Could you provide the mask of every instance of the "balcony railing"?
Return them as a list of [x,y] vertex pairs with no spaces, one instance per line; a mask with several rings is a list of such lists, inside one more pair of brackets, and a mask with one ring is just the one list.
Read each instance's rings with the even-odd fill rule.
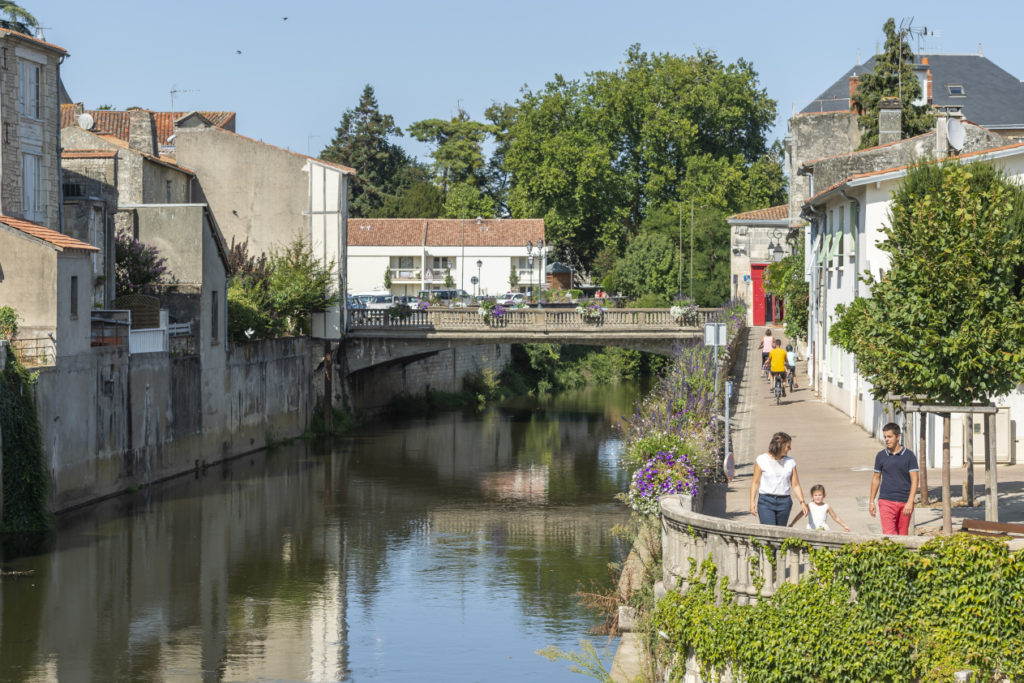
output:
[[548,309],[530,308],[509,310],[499,318],[480,316],[476,305],[463,308],[432,307],[424,310],[414,310],[406,317],[391,317],[387,309],[353,309],[349,311],[351,330],[391,328],[443,331],[486,331],[495,328],[550,331],[557,330],[600,329],[607,331],[667,331],[689,328],[703,327],[704,323],[717,321],[721,309],[698,309],[696,319],[683,324],[673,318],[668,309],[608,309],[597,319],[584,318],[574,308]]
[[29,366],[45,366],[54,364],[56,353],[54,339],[47,337],[42,338],[29,338],[15,339],[10,342],[15,356],[22,365]]
[[419,281],[421,272],[419,269],[413,268],[390,268],[391,278],[393,282],[398,282]]

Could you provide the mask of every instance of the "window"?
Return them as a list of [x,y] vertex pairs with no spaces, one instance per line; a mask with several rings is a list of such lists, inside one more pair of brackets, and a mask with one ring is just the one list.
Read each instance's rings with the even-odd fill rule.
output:
[[950,96],[957,97],[962,97],[966,95],[965,90],[963,84],[947,84],[947,90]]
[[213,342],[218,341],[219,305],[218,291],[212,291],[211,296],[211,337]]
[[76,320],[78,317],[78,276],[72,276],[70,286],[70,316],[72,320]]
[[454,257],[433,257],[433,269],[436,271],[442,271],[446,268],[455,269],[456,266]]
[[402,256],[397,258],[397,267],[400,269],[412,269],[414,266],[414,260],[412,256]]
[[42,219],[41,184],[40,172],[41,156],[23,152],[22,156],[23,208],[23,217],[29,220],[38,221]]
[[166,180],[166,203],[172,203],[172,180]]
[[40,65],[23,59],[20,63],[19,76],[19,87],[20,109],[22,115],[36,119],[40,119],[40,79],[41,69]]

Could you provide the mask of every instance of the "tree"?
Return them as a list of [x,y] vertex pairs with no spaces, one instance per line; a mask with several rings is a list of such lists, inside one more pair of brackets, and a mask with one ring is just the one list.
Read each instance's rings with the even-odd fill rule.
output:
[[620,253],[639,231],[651,207],[694,199],[732,213],[779,201],[784,195],[785,181],[777,149],[769,151],[765,136],[775,117],[775,104],[758,85],[753,65],[741,59],[734,64],[723,64],[713,52],[698,51],[695,56],[649,55],[635,45],[629,48],[624,65],[616,71],[589,73],[583,81],[569,81],[558,75],[540,91],[524,91],[508,118],[509,132],[503,137],[505,162],[512,176],[508,207],[514,217],[544,217],[548,234],[559,248],[571,245],[585,267],[605,248]]
[[351,216],[358,217],[371,216],[397,193],[400,171],[412,162],[404,150],[391,142],[390,138],[403,136],[402,130],[394,124],[394,117],[380,113],[373,86],[366,84],[356,108],[347,110],[343,115],[333,140],[320,154],[321,159],[351,167],[357,172],[350,182],[351,201],[349,207]]
[[38,21],[33,15],[23,8],[17,3],[10,0],[0,0],[0,13],[7,18],[2,23],[8,28],[29,35],[33,35],[33,30],[39,26]]
[[872,72],[861,75],[857,90],[852,99],[852,103],[860,113],[859,124],[862,131],[860,149],[878,145],[879,101],[884,97],[898,97],[902,103],[901,124],[902,137],[911,137],[928,131],[933,127],[935,118],[929,104],[914,105],[914,101],[921,96],[921,86],[913,71],[914,56],[906,39],[907,31],[902,28],[897,32],[894,19],[890,17],[884,25],[885,43],[883,52],[875,57],[875,63]]
[[513,259],[510,266],[510,271],[508,281],[509,286],[511,292],[515,292],[519,285],[519,276],[517,266]]
[[150,293],[167,277],[166,259],[160,256],[156,247],[142,243],[126,230],[120,230],[115,237],[115,292],[118,297],[129,294]]
[[452,187],[447,196],[444,206],[443,216],[447,218],[473,218],[477,217],[494,218],[494,200],[468,181]]
[[374,213],[374,217],[393,218],[433,218],[440,217],[444,211],[444,202],[440,190],[433,183],[422,181],[413,184],[406,188],[401,189],[396,196],[388,199],[382,208]]
[[324,310],[338,301],[339,297],[333,274],[335,267],[334,261],[324,264],[314,254],[308,241],[299,236],[282,248],[273,252],[270,257],[271,274],[269,281],[270,306],[285,322],[284,327],[293,334],[308,333],[309,316],[312,312]]
[[430,143],[434,145],[431,155],[434,161],[434,175],[443,197],[447,198],[450,187],[456,184],[468,182],[480,187],[482,180],[481,176],[484,166],[483,143],[487,135],[495,130],[495,126],[471,120],[468,114],[460,107],[456,115],[449,120],[435,119],[427,119],[413,123],[409,128],[410,135],[422,142]]
[[670,238],[656,232],[645,232],[631,240],[623,256],[618,262],[612,278],[605,280],[603,284],[614,291],[620,291],[627,296],[635,297],[650,293],[670,296],[677,290],[678,260],[676,246]]
[[444,273],[444,282],[445,288],[450,289],[454,288],[455,282],[453,276],[452,276],[450,267],[446,267]]
[[830,335],[835,344],[855,355],[861,373],[871,381],[873,395],[880,400],[890,393],[923,397],[940,404],[967,405],[1009,392],[1024,379],[1024,190],[987,164],[952,164],[915,166],[892,196],[890,224],[879,247],[891,257],[890,270],[877,280],[867,276],[871,297],[857,299],[849,307],[838,306]]
[[782,299],[785,305],[785,334],[789,339],[806,338],[809,313],[809,286],[804,276],[804,245],[802,239],[796,239],[797,248],[794,253],[771,265],[765,270],[764,285],[765,292]]

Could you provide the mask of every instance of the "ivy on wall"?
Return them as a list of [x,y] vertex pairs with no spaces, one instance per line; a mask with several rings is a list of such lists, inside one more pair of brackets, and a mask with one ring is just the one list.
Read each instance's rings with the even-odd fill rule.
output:
[[654,633],[660,633],[658,658],[677,677],[682,677],[687,653],[695,654],[706,680],[719,680],[726,667],[748,683],[783,681],[949,681],[956,670],[973,669],[977,680],[1024,680],[1024,551],[1010,553],[1002,541],[961,534],[933,539],[917,552],[887,540],[810,552],[814,570],[798,584],[784,584],[776,594],[753,605],[735,605],[711,561],[692,569],[687,593],[672,592],[658,604],[651,623]]
[[34,376],[16,359],[9,346],[7,350],[6,366],[0,376],[0,429],[3,439],[3,516],[0,531],[7,533],[26,533],[44,531],[50,528],[51,520],[48,507],[49,476],[43,457],[41,433],[33,395]]

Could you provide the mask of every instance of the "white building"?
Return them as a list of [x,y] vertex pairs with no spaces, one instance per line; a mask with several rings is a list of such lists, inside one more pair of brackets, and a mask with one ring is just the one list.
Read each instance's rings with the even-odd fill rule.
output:
[[[870,433],[880,435],[882,425],[892,419],[891,409],[871,397],[871,385],[859,374],[854,357],[831,343],[829,334],[837,306],[869,294],[857,275],[869,271],[876,279],[890,267],[888,254],[877,247],[884,238],[882,228],[888,224],[891,195],[907,174],[907,165],[853,173],[833,182],[827,159],[807,164],[803,170],[817,181],[819,174],[827,178],[826,188],[814,194],[804,206],[804,216],[812,222],[806,232],[806,276],[810,284],[808,347],[810,382],[824,400],[843,411]],[[992,399],[1002,409],[997,417],[997,459],[1005,462],[1014,456],[1019,429],[1014,426],[1024,420],[1024,385],[1007,395]],[[1013,180],[1024,183],[1024,142],[972,150],[948,158],[947,162],[981,161],[996,164]],[[971,124],[954,122],[951,126],[941,117],[936,132],[897,143],[915,149],[914,158],[939,157],[939,148],[947,148],[947,130],[965,129],[968,146],[973,139],[978,147],[991,140]],[[964,429],[972,428],[968,417],[953,415],[951,449],[954,464],[963,464]],[[941,419],[931,416],[928,426],[929,462],[933,465],[941,464]],[[886,145],[840,159],[844,168],[851,168],[851,157],[877,155]],[[983,457],[983,439],[974,439],[976,462]],[[980,434],[980,417],[974,431]]]
[[[400,295],[415,295],[424,290],[446,289],[445,281],[449,273],[454,288],[475,294],[496,296],[511,291],[529,292],[542,281],[550,246],[544,246],[544,221],[540,219],[406,219],[350,218],[348,222],[348,251],[347,256],[348,292],[385,291]],[[385,287],[385,272],[390,276],[390,289]],[[512,287],[509,281],[518,279],[517,286]]]

